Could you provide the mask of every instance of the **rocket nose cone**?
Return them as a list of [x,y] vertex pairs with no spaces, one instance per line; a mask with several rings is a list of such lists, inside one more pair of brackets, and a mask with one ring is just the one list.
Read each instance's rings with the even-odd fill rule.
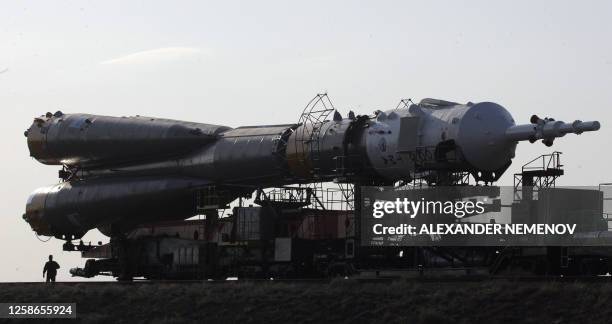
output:
[[515,143],[510,143],[506,140],[505,133],[508,128],[514,125],[514,121],[508,111],[503,107],[497,104],[490,102],[481,102],[470,107],[469,111],[465,114],[460,126],[460,134],[457,140],[464,156],[469,163],[474,167],[480,170],[489,171],[494,171],[502,168],[514,157]]

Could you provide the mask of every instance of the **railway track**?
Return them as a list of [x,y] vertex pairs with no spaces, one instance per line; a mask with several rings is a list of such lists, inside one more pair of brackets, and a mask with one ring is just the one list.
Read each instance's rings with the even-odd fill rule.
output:
[[[464,282],[484,282],[488,281],[495,282],[503,281],[510,282],[585,282],[608,283],[612,284],[612,276],[494,276],[467,275],[463,276],[425,276],[413,277],[391,276],[369,277],[336,278],[332,279],[328,278],[314,279],[250,279],[228,280],[154,280],[136,279],[132,281],[72,281],[56,282],[55,285],[106,285],[110,284],[117,285],[142,285],[165,284],[197,284],[214,285],[250,283],[261,284],[327,284],[337,280],[345,280],[366,284],[385,284],[402,281],[406,282],[423,283],[441,283]],[[46,285],[46,282],[3,282],[0,286],[33,285]]]

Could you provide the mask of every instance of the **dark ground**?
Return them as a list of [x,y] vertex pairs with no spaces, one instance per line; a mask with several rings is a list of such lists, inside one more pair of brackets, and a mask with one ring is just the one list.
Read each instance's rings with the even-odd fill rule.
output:
[[[557,282],[520,282],[498,281],[433,283],[398,281],[387,283],[360,283],[349,280],[337,280],[330,283],[272,283],[250,282],[219,284],[210,283],[110,284],[56,284],[52,286],[41,284],[0,284],[0,302],[77,302],[78,323],[178,323],[195,321],[202,323],[324,323],[328,322],[355,323],[477,323],[612,323],[612,283],[604,282],[579,283]],[[12,323],[20,321],[3,319],[1,323]]]

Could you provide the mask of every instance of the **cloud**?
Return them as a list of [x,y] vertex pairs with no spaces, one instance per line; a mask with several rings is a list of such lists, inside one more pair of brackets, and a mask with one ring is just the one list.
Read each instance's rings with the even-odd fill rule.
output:
[[181,60],[193,58],[199,56],[206,56],[210,54],[209,52],[197,48],[185,47],[167,47],[163,48],[160,48],[138,52],[124,56],[104,61],[99,64],[108,65],[115,65],[119,64],[124,65],[131,64],[153,64],[165,62],[179,61]]

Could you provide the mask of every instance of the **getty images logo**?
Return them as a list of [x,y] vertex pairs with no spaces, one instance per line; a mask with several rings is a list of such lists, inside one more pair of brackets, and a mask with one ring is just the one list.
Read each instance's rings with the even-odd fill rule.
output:
[[373,204],[373,212],[372,216],[378,220],[387,214],[400,214],[405,215],[413,219],[419,215],[434,214],[440,214],[453,215],[458,218],[462,218],[467,215],[473,215],[485,213],[484,207],[486,200],[482,201],[426,201],[423,197],[419,200],[410,200],[406,198],[396,198],[395,201],[383,200],[376,200]]

